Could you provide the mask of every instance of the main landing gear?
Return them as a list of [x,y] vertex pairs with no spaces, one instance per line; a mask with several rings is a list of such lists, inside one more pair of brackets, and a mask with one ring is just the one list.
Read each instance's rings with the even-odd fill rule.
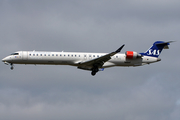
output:
[[9,64],[11,65],[10,69],[13,70],[14,68],[13,63]]
[[96,73],[100,70],[96,67],[95,67],[93,68],[92,69],[91,75],[93,76],[97,74]]

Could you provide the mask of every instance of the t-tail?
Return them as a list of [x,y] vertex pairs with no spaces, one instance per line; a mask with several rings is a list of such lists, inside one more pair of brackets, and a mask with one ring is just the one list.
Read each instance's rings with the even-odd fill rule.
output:
[[153,47],[151,47],[144,53],[139,53],[144,56],[148,56],[157,57],[158,59],[158,57],[161,53],[163,49],[169,49],[168,44],[169,46],[171,42],[174,42],[172,41],[167,42],[161,41],[157,41],[151,46]]

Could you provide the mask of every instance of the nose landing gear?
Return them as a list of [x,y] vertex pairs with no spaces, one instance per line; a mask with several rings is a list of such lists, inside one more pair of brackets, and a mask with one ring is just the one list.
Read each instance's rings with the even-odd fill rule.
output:
[[13,70],[14,68],[13,63],[9,64],[11,65],[10,69]]

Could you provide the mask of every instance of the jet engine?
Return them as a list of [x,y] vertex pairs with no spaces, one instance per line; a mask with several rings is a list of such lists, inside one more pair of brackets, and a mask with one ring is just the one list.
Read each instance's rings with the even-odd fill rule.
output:
[[126,58],[131,59],[141,58],[142,56],[143,55],[136,53],[138,52],[130,51],[126,51],[125,55],[126,53]]

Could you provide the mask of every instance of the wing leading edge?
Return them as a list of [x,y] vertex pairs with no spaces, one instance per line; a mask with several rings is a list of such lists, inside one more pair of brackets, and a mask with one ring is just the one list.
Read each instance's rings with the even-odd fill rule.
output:
[[99,71],[99,67],[100,69],[104,64],[106,62],[110,60],[111,58],[111,57],[120,52],[125,45],[126,44],[123,45],[118,49],[115,51],[100,57],[95,59],[79,63],[78,68],[81,69],[90,70],[93,72],[90,74],[94,75]]

